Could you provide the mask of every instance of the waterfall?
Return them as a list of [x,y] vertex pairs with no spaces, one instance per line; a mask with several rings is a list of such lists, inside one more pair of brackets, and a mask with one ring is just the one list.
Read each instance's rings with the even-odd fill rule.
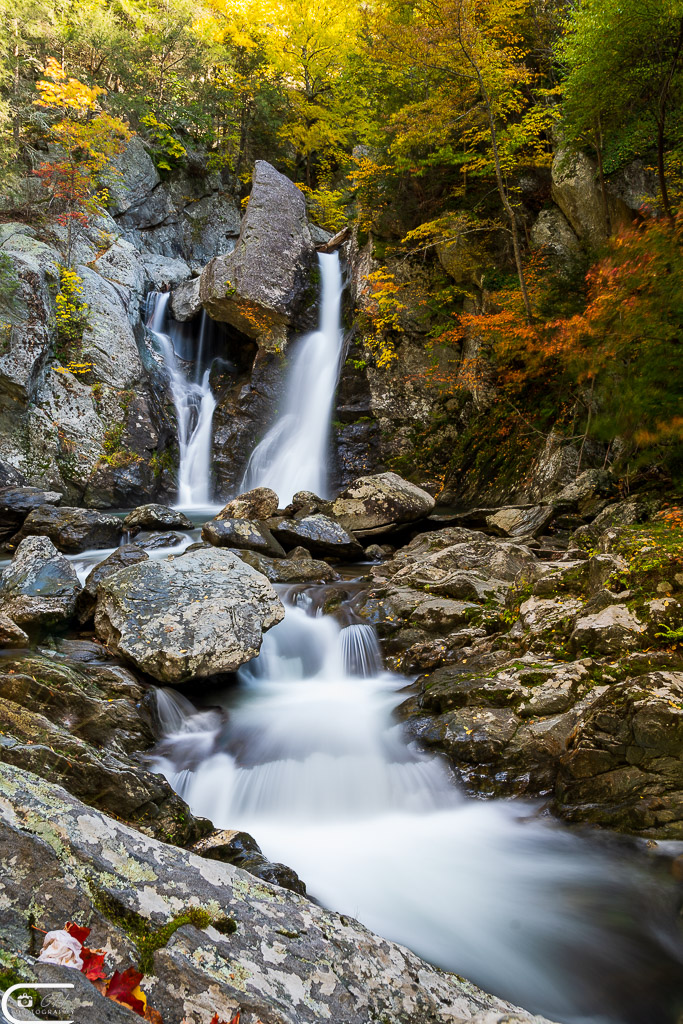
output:
[[169,293],[151,292],[148,301],[148,313],[147,328],[155,339],[167,371],[176,414],[179,450],[178,493],[177,507],[190,510],[210,507],[211,501],[211,465],[212,425],[216,402],[210,387],[210,367],[203,368],[203,360],[208,320],[206,313],[202,314],[195,364],[194,380],[190,378],[176,352],[174,342],[172,321],[167,327]]
[[250,457],[243,480],[242,491],[258,486],[267,486],[276,492],[283,506],[289,503],[295,492],[302,490],[312,491],[322,497],[327,497],[327,466],[331,415],[338,377],[343,341],[340,319],[342,288],[341,268],[338,254],[318,254],[321,282],[321,303],[319,329],[305,337],[298,343],[288,377],[282,412]]
[[372,626],[341,627],[334,618],[297,603],[287,605],[285,619],[265,635],[260,656],[238,671],[239,687],[210,692],[211,710],[189,711],[187,700],[159,692],[159,717],[169,732],[154,753],[153,764],[198,814],[210,818],[216,827],[244,830],[254,835],[268,857],[291,865],[305,881],[312,896],[339,912],[357,916],[369,927],[495,993],[566,1024],[643,1024],[643,1018],[627,1013],[635,964],[667,960],[667,944],[676,949],[675,898],[670,921],[647,910],[662,900],[658,877],[621,852],[537,817],[532,803],[470,800],[460,795],[442,761],[408,746],[392,712],[405,697],[406,679],[382,670]]

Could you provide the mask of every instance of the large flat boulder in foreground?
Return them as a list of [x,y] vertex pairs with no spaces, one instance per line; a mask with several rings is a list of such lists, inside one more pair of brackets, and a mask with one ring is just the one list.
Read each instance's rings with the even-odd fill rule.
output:
[[392,472],[386,472],[356,479],[332,504],[332,513],[346,529],[360,536],[385,532],[395,526],[404,524],[426,517],[435,507],[435,500],[429,493]]
[[304,196],[294,184],[265,161],[256,161],[251,193],[235,249],[230,254],[214,257],[203,270],[200,285],[200,296],[203,307],[213,319],[229,323],[249,337],[258,339],[260,344],[271,348],[285,340],[287,328],[298,309],[308,282],[310,266],[315,257],[315,249],[308,225]]
[[112,514],[74,507],[56,507],[52,505],[44,504],[30,512],[25,520],[21,529],[12,539],[12,544],[20,543],[26,536],[48,536],[58,549],[67,553],[75,553],[91,549],[114,547],[119,544],[124,528],[121,520]]
[[205,677],[233,671],[259,653],[263,633],[284,618],[283,606],[268,580],[228,549],[202,549],[162,561],[145,561],[124,569],[99,583],[95,623],[98,636],[113,650],[156,679],[164,682],[183,683],[195,677]]
[[[354,1024],[382,1021],[404,1024],[542,1024],[543,1019],[518,1010],[460,978],[434,968],[403,947],[374,935],[359,923],[309,902],[306,898],[256,878],[233,865],[207,859],[150,838],[76,800],[64,790],[19,769],[0,764],[0,858],[6,866],[0,910],[0,948],[12,957],[21,978],[81,983],[83,976],[73,969],[41,964],[24,954],[31,947],[32,929],[62,929],[68,919],[91,928],[90,947],[107,948],[106,971],[123,970],[138,958],[133,936],[148,921],[155,932],[192,906],[206,912],[211,924],[186,924],[169,932],[140,985],[149,1003],[167,1023],[208,1024],[214,1014],[228,1022],[239,1012],[243,1024],[312,1024],[319,1021]],[[83,1024],[108,1020],[106,1002],[89,982],[69,1003],[62,1016]],[[30,881],[40,878],[43,898],[37,899]]]

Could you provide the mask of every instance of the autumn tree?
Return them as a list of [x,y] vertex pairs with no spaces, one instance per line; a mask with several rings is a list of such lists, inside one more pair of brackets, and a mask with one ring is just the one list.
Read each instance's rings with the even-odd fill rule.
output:
[[37,83],[38,98],[35,103],[57,119],[51,125],[50,137],[55,150],[53,159],[42,164],[35,172],[49,192],[58,210],[57,221],[67,229],[67,267],[71,264],[77,227],[86,225],[90,216],[98,212],[106,196],[98,186],[100,176],[116,155],[122,153],[131,132],[124,122],[100,110],[99,99],[104,90],[99,87],[92,88],[73,78],[69,78],[59,62],[52,58],[47,61],[44,70],[45,78]]
[[527,317],[531,319],[532,311],[525,278],[520,237],[511,176],[522,158],[548,159],[547,129],[554,115],[552,106],[534,103],[535,75],[528,65],[520,26],[528,0],[414,0],[409,4],[390,0],[370,22],[369,43],[377,57],[386,65],[415,67],[432,87],[400,117],[408,120],[409,132],[440,136],[443,143],[455,144],[466,157],[460,161],[472,173],[492,173],[510,232],[516,268]]
[[605,146],[610,145],[617,164],[649,149],[654,134],[657,150],[657,170],[662,208],[669,218],[673,217],[666,171],[667,144],[678,143],[682,126],[683,106],[683,0],[585,0],[571,9],[564,38],[558,41],[557,52],[565,71],[563,86],[563,122],[566,135],[581,144],[589,143],[596,152],[604,187],[603,163]]

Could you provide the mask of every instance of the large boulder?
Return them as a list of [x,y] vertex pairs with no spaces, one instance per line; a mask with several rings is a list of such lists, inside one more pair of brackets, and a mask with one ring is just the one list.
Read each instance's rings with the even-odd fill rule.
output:
[[196,677],[206,677],[233,671],[259,653],[263,632],[284,618],[284,609],[270,583],[231,551],[213,548],[196,550],[165,561],[149,561],[124,569],[99,583],[95,622],[97,633],[107,645],[151,676],[163,682],[182,683]]
[[268,519],[275,515],[278,509],[279,500],[277,495],[272,489],[265,487],[258,487],[241,494],[227,504],[218,514],[215,518],[218,520],[240,518],[255,520]]
[[200,279],[196,277],[182,282],[172,291],[170,302],[172,314],[176,321],[183,322],[193,319],[202,309],[200,294]]
[[577,619],[571,637],[571,643],[575,649],[602,654],[622,654],[642,644],[645,627],[633,611],[623,604],[610,604],[598,611],[589,613]]
[[280,558],[285,557],[285,552],[266,525],[246,519],[229,519],[213,520],[204,524],[202,531],[202,539],[215,546],[251,550],[271,557]]
[[340,579],[339,574],[326,562],[307,557],[272,558],[252,551],[241,550],[235,552],[244,561],[266,577],[272,583],[292,584],[299,583],[325,583],[334,582]]
[[236,247],[231,254],[216,257],[204,269],[201,276],[200,295],[203,306],[212,318],[226,322],[270,349],[284,343],[287,328],[297,311],[307,284],[315,249],[308,225],[304,197],[292,182],[264,161],[256,161],[251,194]]
[[192,521],[180,511],[171,508],[160,504],[153,503],[138,507],[128,514],[123,521],[124,528],[128,530],[174,530],[178,529],[189,530],[194,528]]
[[561,147],[555,155],[552,166],[552,198],[566,218],[579,239],[593,246],[605,241],[613,230],[623,224],[629,223],[632,215],[625,203],[608,190],[604,198],[599,181],[598,170],[593,161],[583,152]]
[[88,509],[64,506],[59,508],[49,505],[42,505],[28,515],[21,529],[12,540],[12,544],[19,543],[25,538],[31,536],[40,536],[49,537],[59,550],[69,553],[83,551],[88,549],[113,547],[119,544],[123,531],[122,521],[116,516]]
[[530,231],[530,242],[532,247],[536,249],[542,249],[561,265],[570,266],[580,252],[580,244],[576,234],[559,208],[553,205],[540,212]]
[[486,524],[490,530],[499,535],[509,537],[534,536],[543,533],[555,516],[555,509],[551,506],[544,506],[541,505],[523,508],[513,506],[501,508],[486,517]]
[[147,560],[149,556],[146,551],[136,544],[126,544],[119,547],[110,555],[92,569],[86,578],[83,589],[79,595],[76,609],[78,620],[83,626],[93,618],[96,605],[98,585],[102,580],[127,567]]
[[51,541],[45,537],[28,537],[18,546],[11,563],[0,574],[0,612],[28,632],[64,626],[74,615],[77,598],[81,588],[75,570],[65,557],[59,553]]
[[429,493],[391,472],[358,478],[332,504],[332,512],[345,528],[360,536],[382,533],[396,526],[424,518],[433,510],[436,501]]
[[302,546],[317,555],[356,559],[363,558],[363,549],[356,539],[336,520],[319,513],[299,518],[287,518],[270,520],[270,526],[274,537],[284,546],[290,548]]
[[[49,967],[49,979],[72,983],[83,977],[72,968],[39,964],[23,952],[32,947],[34,929],[61,929],[68,919],[91,927],[90,945],[108,950],[107,973],[138,959],[135,936],[163,936],[163,943],[145,943],[153,962],[141,985],[149,1004],[168,1022],[208,1022],[214,1014],[225,1022],[242,1013],[244,1020],[291,1024],[391,1022],[397,1024],[544,1024],[543,1018],[532,1016],[453,974],[432,967],[404,947],[375,935],[357,922],[253,876],[232,865],[211,860],[149,838],[24,771],[0,765],[0,854],[6,866],[0,910],[0,932],[3,951],[19,965],[19,976],[26,979]],[[59,1016],[72,1016],[78,1024],[113,1020],[106,1015],[106,1002],[92,984],[82,1013],[80,993]],[[49,899],[37,900],[28,879],[41,878],[49,889]],[[180,926],[177,917],[192,907],[204,917]]]

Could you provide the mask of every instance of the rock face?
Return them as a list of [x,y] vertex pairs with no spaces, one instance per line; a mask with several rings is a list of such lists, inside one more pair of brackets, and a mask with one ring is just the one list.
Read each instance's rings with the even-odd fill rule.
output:
[[257,655],[261,645],[263,631],[269,629],[284,617],[284,609],[269,582],[231,551],[218,549],[201,549],[161,562],[150,561],[124,569],[100,583],[95,621],[97,633],[109,647],[158,680],[176,683],[233,671]]
[[117,546],[123,532],[122,521],[115,516],[91,510],[72,507],[63,507],[57,508],[50,505],[43,505],[31,512],[26,519],[19,533],[12,539],[12,543],[20,543],[25,537],[36,536],[49,537],[58,549],[68,553],[82,551],[93,548],[104,548]]
[[333,582],[340,579],[339,575],[327,562],[316,560],[310,557],[271,558],[252,551],[239,550],[235,552],[242,560],[264,575],[270,582],[287,584],[302,583],[322,583]]
[[558,207],[554,206],[541,211],[530,232],[531,245],[535,248],[541,248],[550,253],[560,263],[569,265],[580,250],[580,244],[576,234]]
[[[189,907],[203,908],[212,924],[185,924],[170,934],[167,942],[153,953],[153,965],[141,984],[149,1002],[165,1020],[202,1024],[215,1013],[225,1021],[240,1013],[247,1024],[260,1020],[280,1024],[311,1024],[318,1021],[364,1024],[373,1019],[404,1024],[504,1024],[544,1024],[543,1020],[520,1011],[454,975],[433,968],[403,947],[377,937],[356,922],[320,908],[303,897],[256,879],[231,865],[208,860],[141,835],[25,771],[0,766],[0,853],[6,866],[0,924],[4,952],[18,958],[15,962],[40,973],[43,967],[22,953],[30,947],[31,925],[46,930],[63,927],[67,920],[89,923],[93,945],[107,948],[112,968],[123,968],[140,956],[120,921],[130,920],[158,928]],[[106,1003],[92,985],[91,999],[76,1024],[108,1019],[98,1008]],[[49,879],[49,899],[36,899],[27,877]],[[50,966],[50,977],[69,981],[75,970]],[[102,896],[93,908],[93,885]]]
[[123,521],[123,527],[127,530],[171,530],[182,529],[186,530],[193,529],[193,522],[181,512],[160,504],[148,504],[137,508],[127,515]]
[[272,557],[281,558],[285,557],[285,551],[265,525],[245,519],[229,519],[213,520],[204,524],[202,531],[202,539],[213,545],[221,547],[229,547],[250,550]]
[[306,886],[292,869],[282,864],[268,861],[252,836],[247,833],[231,830],[219,830],[205,837],[192,847],[192,852],[211,859],[233,864],[266,881],[302,895],[306,896]]
[[286,330],[300,303],[314,252],[303,196],[293,183],[264,161],[256,161],[251,194],[236,246],[232,253],[215,258],[204,269],[201,276],[200,295],[203,306],[214,319],[227,322],[249,337],[259,339],[259,344],[272,348],[285,340]]
[[683,738],[683,672],[653,672],[608,688],[592,706],[571,738],[568,753],[563,759],[556,796],[556,809],[568,820],[594,822],[609,827],[665,838],[680,838],[683,831],[683,766],[680,755]]
[[19,545],[10,564],[0,575],[0,612],[26,631],[42,629],[58,628],[67,624],[74,614],[78,595],[81,589],[77,576],[72,566],[57,550],[47,537],[29,537]]
[[290,548],[300,545],[317,555],[345,558],[363,558],[363,549],[356,539],[334,519],[318,513],[299,518],[274,519],[270,521],[272,533],[283,546]]
[[197,277],[180,283],[172,292],[170,301],[173,317],[180,322],[190,321],[202,310],[200,295],[200,279]]
[[535,536],[543,532],[555,516],[555,508],[548,506],[538,506],[524,509],[515,507],[503,508],[486,517],[486,525],[494,532],[500,535],[512,537],[529,536]]
[[552,197],[578,237],[592,245],[597,245],[609,236],[610,230],[630,221],[629,211],[625,204],[608,190],[606,208],[599,184],[597,168],[587,155],[580,151],[559,149],[554,158],[552,168]]
[[3,742],[0,746],[0,762],[33,772],[53,783],[64,785],[78,798],[135,825],[147,834],[179,843],[193,842],[210,831],[209,823],[196,819],[162,776],[148,771],[140,762],[140,752],[153,744],[149,693],[125,668],[104,658],[105,651],[95,643],[62,640],[47,647],[6,655],[0,662],[0,712],[3,722]]
[[342,492],[332,505],[332,512],[345,528],[360,536],[383,533],[395,526],[417,520],[429,514],[435,506],[435,499],[425,491],[394,473],[382,473],[373,476],[361,477]]

